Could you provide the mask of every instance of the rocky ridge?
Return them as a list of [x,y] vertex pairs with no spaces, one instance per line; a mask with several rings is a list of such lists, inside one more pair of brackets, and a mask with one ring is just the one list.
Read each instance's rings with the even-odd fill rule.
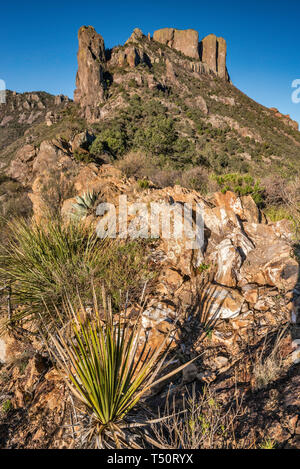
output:
[[149,46],[152,42],[166,46],[182,54],[176,59],[184,66],[197,73],[212,74],[228,81],[229,77],[226,66],[226,41],[222,38],[218,38],[214,35],[209,35],[200,42],[198,32],[191,30],[179,30],[172,28],[166,28],[154,32],[153,37],[144,35],[140,29],[136,28],[131,36],[122,48],[116,47],[109,51],[105,50],[104,39],[90,26],[84,26],[79,29],[78,38],[79,42],[78,59],[78,71],[76,81],[76,89],[74,95],[74,100],[79,103],[86,111],[86,117],[91,120],[101,117],[99,107],[105,100],[105,93],[108,85],[108,81],[113,80],[113,74],[114,67],[123,67],[127,65],[131,68],[135,68],[140,64],[144,64],[150,68],[156,63],[162,61],[168,62],[167,58],[162,50],[158,50],[158,55],[154,54]]

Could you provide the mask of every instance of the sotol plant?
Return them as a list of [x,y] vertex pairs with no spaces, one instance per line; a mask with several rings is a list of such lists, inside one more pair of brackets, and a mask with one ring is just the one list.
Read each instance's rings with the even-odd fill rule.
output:
[[158,379],[158,373],[162,370],[166,356],[164,350],[169,336],[165,338],[157,349],[153,350],[148,349],[146,340],[141,347],[142,335],[141,321],[139,317],[133,325],[119,314],[113,315],[110,301],[105,299],[105,293],[102,293],[104,313],[102,318],[95,299],[93,314],[88,316],[83,306],[78,313],[69,302],[65,310],[69,316],[72,332],[66,335],[65,328],[56,327],[56,333],[51,336],[54,347],[50,347],[50,351],[54,356],[59,367],[65,377],[71,391],[88,409],[92,419],[91,424],[82,440],[90,442],[95,441],[97,447],[101,448],[124,447],[128,445],[125,432],[126,428],[143,425],[126,422],[126,418],[130,412],[147,392],[155,385],[182,370],[187,364],[181,366],[167,375]]
[[127,242],[122,244],[116,240],[100,240],[92,227],[86,227],[74,220],[64,225],[60,219],[53,219],[40,225],[34,224],[29,224],[24,220],[16,220],[8,224],[8,241],[7,246],[2,247],[0,255],[0,282],[12,284],[12,300],[14,304],[22,305],[21,309],[15,311],[13,315],[13,321],[24,318],[29,319],[38,318],[41,312],[45,319],[48,314],[47,310],[54,311],[54,304],[59,308],[66,293],[71,300],[76,302],[79,293],[83,298],[90,297],[91,278],[101,294],[101,283],[104,282],[116,305],[120,299],[120,290],[128,292],[130,297],[135,295],[136,289],[152,276],[148,268],[145,252],[149,252],[146,245],[141,246],[138,241]]

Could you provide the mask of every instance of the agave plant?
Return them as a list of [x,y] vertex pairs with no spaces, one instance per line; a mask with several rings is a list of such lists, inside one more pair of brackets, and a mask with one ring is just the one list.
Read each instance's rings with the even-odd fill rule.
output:
[[[167,336],[156,350],[147,349],[147,341],[141,348],[141,322],[138,318],[135,323],[131,324],[119,314],[113,316],[110,302],[105,300],[105,293],[102,293],[105,315],[103,320],[100,315],[96,302],[94,308],[93,314],[88,316],[83,307],[77,313],[69,302],[67,308],[70,319],[71,333],[66,334],[65,327],[61,329],[56,328],[56,333],[51,335],[52,342],[55,346],[49,348],[62,372],[71,391],[90,411],[92,425],[83,439],[90,441],[95,440],[98,448],[111,448],[113,443],[117,448],[128,446],[124,430],[135,425],[126,421],[127,416],[145,394],[155,385],[180,371],[191,362],[181,366],[161,378],[156,379],[164,364],[167,352],[165,352]],[[141,422],[135,426],[142,426]]]
[[79,196],[76,197],[76,202],[72,205],[72,209],[71,216],[74,218],[79,219],[83,218],[88,215],[89,212],[94,208],[95,204],[97,201],[98,195],[96,192],[92,191],[88,191]]

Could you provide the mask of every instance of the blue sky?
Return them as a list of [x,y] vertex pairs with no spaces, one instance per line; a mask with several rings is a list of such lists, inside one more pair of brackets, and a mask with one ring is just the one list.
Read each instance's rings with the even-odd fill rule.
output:
[[298,48],[300,9],[300,0],[253,0],[245,2],[234,0],[195,1],[157,0],[122,1],[66,0],[45,2],[27,1],[2,2],[0,13],[1,20],[0,35],[0,79],[4,79],[8,88],[19,92],[43,90],[55,94],[61,93],[73,96],[76,71],[77,31],[81,25],[92,25],[104,38],[106,47],[111,47],[125,42],[135,27],[140,27],[146,34],[162,27],[191,28],[197,30],[201,38],[210,33],[225,37],[228,45],[228,68],[234,85],[257,101],[269,107],[277,107],[282,113],[288,113],[300,123],[300,104],[293,104],[291,98],[293,80],[300,79],[300,56]]

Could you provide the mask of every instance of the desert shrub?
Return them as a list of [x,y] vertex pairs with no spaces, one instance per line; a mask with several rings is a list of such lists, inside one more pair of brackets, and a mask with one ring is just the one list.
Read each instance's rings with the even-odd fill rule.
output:
[[282,330],[277,333],[274,343],[268,343],[268,337],[266,337],[261,350],[257,352],[253,363],[252,378],[252,387],[254,390],[258,390],[266,388],[269,384],[279,379],[282,374],[284,367],[283,359],[280,352],[280,345],[283,338],[286,332],[287,328],[285,326]]
[[12,219],[17,217],[30,218],[32,215],[32,203],[28,195],[26,187],[24,187],[18,182],[6,176],[2,175],[0,177],[0,195],[1,199],[0,208],[0,252],[7,241],[7,222]]
[[259,445],[259,449],[266,450],[272,450],[276,449],[276,442],[273,440],[269,438],[267,438]]
[[115,157],[120,156],[125,153],[126,147],[126,134],[123,128],[120,126],[115,125],[105,129],[98,135],[90,147],[90,151],[92,155],[99,156],[104,153],[108,153]]
[[207,191],[208,187],[208,180],[209,182],[208,172],[205,168],[199,167],[195,167],[183,172],[181,180],[181,184],[185,187],[204,193]]
[[181,179],[181,172],[177,170],[171,169],[156,169],[151,175],[151,179],[157,186],[161,188],[174,186],[175,184],[179,184]]
[[116,166],[124,173],[126,177],[134,177],[139,178],[144,176],[148,174],[151,166],[150,158],[145,155],[144,153],[131,151],[125,156],[116,163]]
[[264,212],[271,222],[277,222],[281,220],[286,219],[290,220],[293,222],[294,221],[293,217],[290,212],[289,208],[285,206],[268,206],[268,207],[264,209]]
[[95,161],[95,159],[92,154],[85,150],[75,149],[73,153],[73,157],[77,160],[76,161],[85,163],[87,164]]
[[40,226],[35,223],[29,224],[22,220],[16,220],[9,223],[9,241],[0,257],[0,280],[6,283],[11,282],[13,286],[12,291],[12,299],[14,304],[23,305],[20,314],[15,313],[13,320],[33,316],[38,319],[41,312],[45,318],[55,305],[59,308],[65,295],[75,301],[79,294],[84,298],[90,295],[91,289],[91,280],[94,279],[96,289],[100,287],[101,282],[106,284],[115,304],[120,301],[120,290],[127,292],[132,300],[136,290],[147,280],[153,278],[153,274],[149,271],[147,258],[148,246],[146,242],[142,245],[137,240],[122,244],[115,240],[101,240],[97,238],[96,232],[92,227],[88,228],[75,221],[63,225],[59,219],[52,219]]
[[285,191],[287,187],[288,182],[279,175],[270,175],[262,179],[262,183],[265,189],[265,201],[267,205],[274,206],[281,205],[286,202],[285,197]]
[[260,182],[255,180],[252,176],[248,175],[243,175],[234,173],[219,176],[215,176],[215,180],[216,180],[222,192],[224,193],[227,191],[232,191],[240,196],[251,195],[256,203],[261,206],[264,200],[264,189],[260,186]]
[[133,147],[140,148],[145,151],[152,154],[156,155],[163,154],[170,154],[172,151],[172,147],[177,138],[173,120],[167,117],[157,116],[159,117],[154,117],[143,127],[137,130],[134,137],[133,143]]
[[2,405],[2,411],[7,414],[8,413],[13,409],[13,406],[11,401],[10,400],[6,400]]

